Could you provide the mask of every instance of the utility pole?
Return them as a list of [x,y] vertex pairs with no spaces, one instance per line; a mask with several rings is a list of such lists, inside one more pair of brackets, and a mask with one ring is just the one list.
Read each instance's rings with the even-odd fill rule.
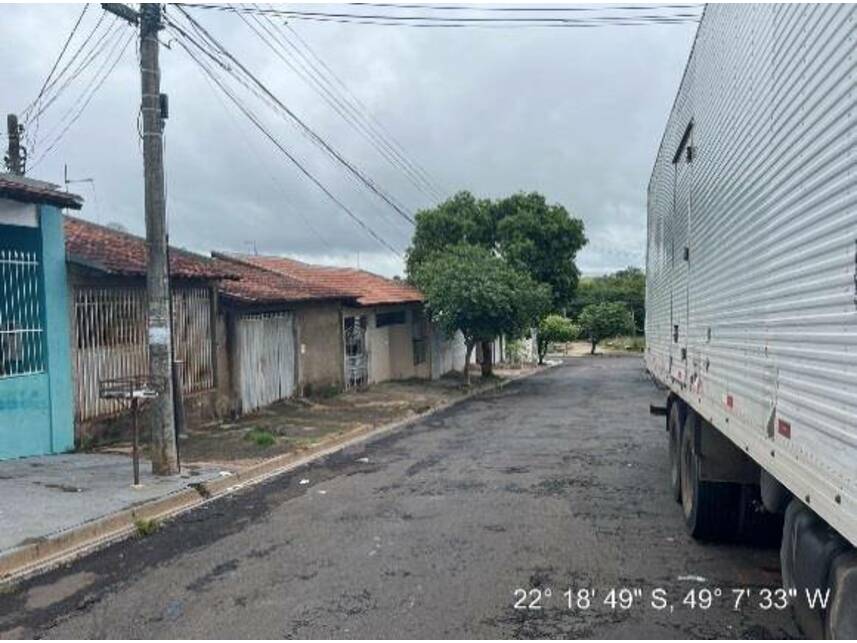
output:
[[163,387],[153,404],[151,439],[152,472],[157,475],[172,475],[179,471],[174,418],[174,401],[171,356],[171,335],[170,294],[164,185],[162,100],[160,92],[159,47],[158,33],[162,27],[161,20],[162,5],[157,3],[141,4],[139,13],[126,5],[105,3],[102,8],[140,27],[140,60],[142,99],[141,106],[144,167],[144,200],[148,254],[147,275],[149,367],[151,376]]
[[150,374],[163,384],[163,389],[155,401],[151,440],[153,474],[170,475],[178,473],[178,465],[174,418],[174,406],[171,355],[171,340],[170,291],[167,246],[163,154],[158,33],[161,28],[161,4],[142,4],[140,8],[140,53],[142,100],[142,114],[146,232],[148,251],[147,284],[148,296],[148,329]]
[[17,175],[23,176],[25,172],[25,166],[26,152],[20,147],[20,136],[22,129],[18,122],[17,115],[8,113],[7,118],[8,150],[5,159],[5,164],[10,173]]

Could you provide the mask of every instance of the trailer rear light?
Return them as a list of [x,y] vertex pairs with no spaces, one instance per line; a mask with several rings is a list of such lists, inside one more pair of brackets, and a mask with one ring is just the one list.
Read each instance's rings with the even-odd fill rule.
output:
[[778,419],[778,433],[789,440],[791,436],[791,428],[790,423],[782,419]]

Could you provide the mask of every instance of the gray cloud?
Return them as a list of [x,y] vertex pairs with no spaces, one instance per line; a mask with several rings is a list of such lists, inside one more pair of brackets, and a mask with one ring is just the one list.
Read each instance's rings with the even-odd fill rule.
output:
[[[695,32],[695,25],[539,30],[415,29],[294,22],[294,26],[447,193],[466,188],[482,196],[499,197],[518,190],[538,190],[584,219],[591,244],[578,259],[583,272],[600,272],[643,262],[646,184],[657,147]],[[170,96],[171,114],[166,131],[167,185],[172,242],[201,251],[216,249],[286,253],[316,261],[360,265],[388,274],[401,273],[401,260],[379,246],[294,169],[233,107],[225,105],[182,50],[174,44],[162,51],[163,88]],[[73,178],[95,178],[95,190],[86,184],[72,186],[88,200],[82,216],[103,222],[118,221],[134,232],[142,232],[142,161],[136,122],[139,99],[139,78],[133,45],[88,107],[52,153],[30,174],[61,183],[65,162]],[[290,70],[270,53],[234,15],[196,10],[194,14],[270,85],[300,116],[412,210],[431,204]],[[4,5],[0,7],[0,82],[3,112],[22,110],[35,96],[80,9],[79,5]],[[292,126],[272,114],[264,119],[342,200],[398,249],[406,248],[410,226],[326,159]],[[83,85],[77,84],[41,118],[39,133],[47,134]],[[91,6],[82,26],[92,26],[101,8]]]

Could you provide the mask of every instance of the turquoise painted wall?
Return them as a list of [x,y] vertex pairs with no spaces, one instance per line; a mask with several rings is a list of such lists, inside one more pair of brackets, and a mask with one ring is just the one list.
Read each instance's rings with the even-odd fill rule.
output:
[[43,308],[46,324],[48,377],[50,382],[51,420],[51,452],[56,453],[74,450],[74,436],[69,299],[67,284],[65,243],[63,217],[61,211],[52,206],[39,206],[42,249],[42,268],[44,283],[44,304]]
[[37,230],[0,225],[0,247],[41,251],[42,311],[45,327],[46,372],[34,375],[24,375],[0,379],[0,459],[61,452],[73,449],[74,443],[70,349],[70,330],[62,212],[51,206],[39,206],[40,226]]

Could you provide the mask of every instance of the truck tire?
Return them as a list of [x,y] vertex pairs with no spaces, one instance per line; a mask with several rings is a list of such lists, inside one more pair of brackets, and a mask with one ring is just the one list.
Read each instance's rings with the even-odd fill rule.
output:
[[681,461],[680,450],[682,427],[682,423],[681,402],[675,400],[670,406],[670,411],[667,422],[667,426],[669,442],[670,483],[671,493],[677,503],[681,503]]
[[681,466],[680,474],[682,506],[687,530],[693,538],[708,541],[734,540],[736,534],[740,504],[741,486],[735,483],[704,481],[700,479],[700,457],[695,448],[695,432],[701,430],[696,414],[689,410],[685,421],[680,444]]

